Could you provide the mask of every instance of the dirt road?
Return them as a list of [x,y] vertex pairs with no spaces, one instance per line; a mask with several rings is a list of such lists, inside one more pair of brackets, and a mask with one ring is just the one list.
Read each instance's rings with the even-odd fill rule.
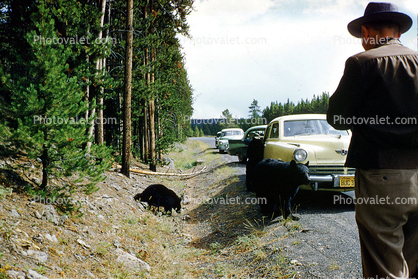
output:
[[[268,229],[270,235],[272,248],[281,248],[294,266],[300,278],[361,278],[361,270],[360,247],[354,213],[354,206],[350,197],[343,194],[336,194],[325,192],[301,191],[298,195],[296,202],[300,228],[284,237],[283,230],[279,228],[283,223],[271,222]],[[237,169],[238,175],[245,179],[245,165],[238,163],[238,157],[225,154],[221,154],[222,158],[232,166]],[[214,138],[193,138],[205,142],[214,148]]]

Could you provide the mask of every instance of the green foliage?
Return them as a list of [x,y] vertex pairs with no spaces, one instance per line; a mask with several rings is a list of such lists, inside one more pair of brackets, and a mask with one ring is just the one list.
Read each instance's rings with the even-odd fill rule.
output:
[[231,112],[227,109],[225,109],[222,113],[221,117],[220,126],[221,130],[227,128],[237,128],[239,127],[235,118],[233,117]]
[[329,94],[324,92],[321,96],[313,96],[312,100],[302,100],[296,105],[288,99],[286,103],[282,104],[277,102],[272,102],[270,106],[265,108],[263,111],[262,117],[266,119],[269,122],[275,118],[285,115],[298,114],[318,113],[323,114],[327,112],[329,96]]
[[[109,167],[111,163],[109,150],[104,146],[97,146],[87,147],[87,142],[91,140],[85,134],[93,118],[85,119],[83,117],[89,108],[84,100],[83,85],[79,81],[79,76],[71,74],[69,62],[75,59],[74,45],[59,43],[59,38],[57,33],[58,17],[63,16],[66,5],[75,4],[75,1],[56,1],[54,5],[50,5],[48,1],[39,1],[31,16],[33,28],[25,35],[28,55],[27,60],[23,60],[18,56],[11,58],[6,66],[1,67],[1,92],[6,92],[8,100],[0,108],[2,117],[0,127],[3,138],[0,144],[4,154],[9,156],[19,154],[39,162],[38,166],[42,171],[42,182],[39,189],[32,189],[37,193],[53,199],[61,198],[69,202],[61,205],[64,211],[70,211],[74,209],[70,197],[75,191],[83,191],[88,194],[96,190],[95,184],[104,179],[103,172]],[[13,71],[12,68],[20,64],[25,72]]]
[[[215,136],[217,132],[225,128],[238,127],[246,131],[248,128],[259,125],[266,125],[275,118],[283,115],[315,113],[322,114],[327,113],[329,94],[324,92],[319,96],[313,96],[312,100],[302,100],[295,105],[295,104],[288,99],[286,103],[271,102],[271,105],[265,108],[260,116],[261,111],[258,102],[255,98],[249,107],[249,118],[234,119],[228,109],[224,110],[222,113],[221,119],[213,119],[202,121],[203,123],[199,125],[192,125],[192,131],[196,131],[197,127],[203,131],[205,135],[211,135]],[[186,136],[193,136],[193,133],[189,131]]]
[[[177,34],[188,35],[188,26],[186,22],[186,16],[191,12],[193,0],[175,2],[164,0],[162,1],[134,1],[134,36],[133,43],[134,55],[133,59],[132,102],[132,120],[134,129],[133,146],[138,146],[136,155],[144,158],[148,152],[145,148],[143,141],[150,132],[145,130],[145,123],[149,124],[149,118],[147,111],[150,100],[154,100],[156,115],[155,123],[156,145],[157,152],[165,153],[178,141],[182,141],[188,136],[194,136],[189,130],[190,126],[183,120],[192,114],[192,89],[184,65],[184,59]],[[115,1],[112,5],[112,19],[109,25],[111,31],[110,34],[118,43],[112,47],[112,52],[119,55],[112,55],[109,60],[109,65],[112,65],[111,76],[116,80],[123,80],[124,72],[124,62],[123,58],[126,15],[124,1]],[[117,83],[110,94],[117,94],[122,91],[124,84]],[[108,99],[108,105],[117,106],[118,104]],[[115,144],[119,142],[116,134],[112,139]],[[111,99],[117,99],[119,95],[112,95]]]

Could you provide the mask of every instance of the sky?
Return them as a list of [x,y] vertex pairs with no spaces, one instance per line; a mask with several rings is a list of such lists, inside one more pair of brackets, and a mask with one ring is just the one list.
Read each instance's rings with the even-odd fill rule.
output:
[[[194,101],[194,112],[192,118],[198,119],[219,118],[224,110],[228,109],[235,118],[247,118],[249,114],[249,107],[255,99],[262,110],[274,102],[286,103],[288,99],[296,104],[301,99],[311,99],[325,92],[332,94],[335,90],[343,73],[345,61],[348,57],[363,51],[360,40],[350,35],[347,30],[347,23],[362,16],[369,1],[357,0],[195,0],[194,10],[188,17],[191,39],[181,37],[180,40],[185,58],[185,65],[193,91]],[[401,12],[408,14],[415,21],[410,30],[401,36],[402,44],[417,51],[417,26],[418,0],[393,0]]]

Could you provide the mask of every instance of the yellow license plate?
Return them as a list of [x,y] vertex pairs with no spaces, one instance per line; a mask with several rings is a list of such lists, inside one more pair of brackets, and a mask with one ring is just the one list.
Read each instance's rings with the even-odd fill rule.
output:
[[348,176],[340,176],[340,187],[355,187],[355,181],[354,177]]

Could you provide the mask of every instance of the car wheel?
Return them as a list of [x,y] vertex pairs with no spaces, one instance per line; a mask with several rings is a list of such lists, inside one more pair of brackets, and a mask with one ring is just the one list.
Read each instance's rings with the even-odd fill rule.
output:
[[239,162],[244,163],[246,163],[247,159],[247,157],[246,156],[242,156],[244,155],[240,152],[239,151],[238,156]]

